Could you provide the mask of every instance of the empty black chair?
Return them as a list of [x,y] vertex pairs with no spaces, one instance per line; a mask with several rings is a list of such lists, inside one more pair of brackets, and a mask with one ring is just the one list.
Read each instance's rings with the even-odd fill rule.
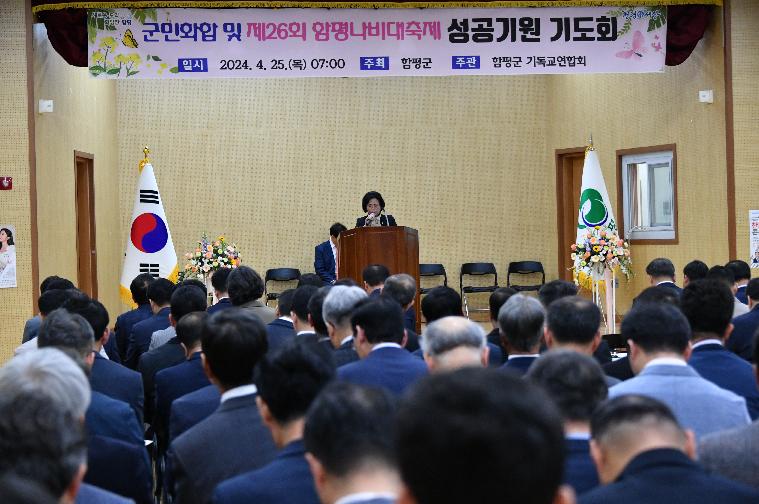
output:
[[278,299],[279,292],[268,292],[268,284],[270,281],[275,282],[282,282],[297,281],[301,275],[299,269],[293,268],[276,268],[267,270],[265,276],[265,290],[264,292],[267,306],[269,301]]
[[[477,262],[475,263],[466,263],[462,264],[460,274],[460,288],[465,315],[469,317],[469,311],[477,311],[488,312],[490,308],[479,308],[470,310],[467,294],[480,293],[486,293],[495,291],[498,287],[498,275],[494,264],[487,262]],[[485,286],[479,286],[463,285],[463,279],[464,275],[478,276],[489,275],[493,275],[494,279],[493,284]]]
[[[442,264],[435,263],[433,264],[419,264],[419,273],[420,277],[428,277],[443,276],[443,286],[447,286],[447,276],[445,268]],[[427,293],[432,288],[420,288],[420,294],[423,295]]]
[[[507,286],[521,292],[522,291],[538,291],[545,282],[545,275],[542,263],[537,261],[520,261],[509,263],[507,275]],[[524,275],[538,274],[538,273],[542,275],[540,284],[527,285],[511,284],[511,274]]]

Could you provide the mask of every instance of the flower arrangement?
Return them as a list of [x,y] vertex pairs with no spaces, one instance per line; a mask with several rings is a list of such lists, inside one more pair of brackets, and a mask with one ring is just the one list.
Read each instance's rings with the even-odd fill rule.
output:
[[632,274],[629,244],[618,236],[615,232],[599,226],[586,229],[581,242],[571,245],[572,253],[570,257],[574,264],[573,268],[576,276],[582,272],[595,280],[600,280],[607,268],[613,270],[617,268],[629,279]]
[[194,278],[206,280],[213,271],[222,268],[237,268],[240,264],[240,255],[235,243],[228,243],[223,235],[218,237],[215,241],[210,241],[205,232],[193,252],[189,252],[184,255],[187,262],[179,274],[179,280]]

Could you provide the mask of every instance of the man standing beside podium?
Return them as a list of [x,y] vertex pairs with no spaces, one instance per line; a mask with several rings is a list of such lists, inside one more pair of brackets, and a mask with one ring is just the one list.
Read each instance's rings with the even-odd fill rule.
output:
[[331,285],[335,283],[337,270],[338,258],[338,242],[339,234],[347,229],[342,223],[335,223],[330,228],[330,239],[320,244],[315,247],[315,254],[314,267],[316,272],[323,281],[325,285]]

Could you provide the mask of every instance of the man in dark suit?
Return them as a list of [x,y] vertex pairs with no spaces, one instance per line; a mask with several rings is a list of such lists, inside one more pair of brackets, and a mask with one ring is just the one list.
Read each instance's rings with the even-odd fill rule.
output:
[[759,278],[750,280],[745,291],[748,299],[749,312],[733,319],[732,321],[734,328],[726,344],[727,348],[745,360],[752,362],[753,357],[752,354],[753,343],[759,326],[759,297]]
[[329,337],[326,323],[323,316],[323,302],[332,287],[333,286],[330,285],[321,287],[309,298],[307,307],[308,311],[308,318],[309,324],[313,327],[317,340],[325,349],[331,353],[332,347]]
[[207,308],[207,312],[211,314],[224,309],[230,308],[232,305],[228,293],[227,280],[232,268],[219,268],[211,275],[211,282],[217,302],[213,305]]
[[279,294],[277,301],[277,306],[275,313],[277,318],[271,322],[266,326],[269,352],[283,345],[287,342],[295,338],[295,332],[292,318],[291,317],[292,305],[295,289],[287,289]]
[[309,407],[318,394],[334,376],[335,372],[330,355],[323,347],[308,341],[292,341],[272,354],[268,354],[261,362],[257,379],[259,409],[264,422],[270,430],[275,443],[280,450],[276,458],[264,467],[238,476],[220,484],[214,493],[213,504],[242,504],[253,502],[260,504],[277,504],[285,502],[293,504],[320,504],[306,459],[303,438],[304,418]]
[[336,280],[337,257],[338,251],[339,237],[340,233],[348,229],[340,223],[334,223],[329,230],[330,236],[328,240],[316,246],[315,251],[314,268],[316,273],[323,281],[325,285],[332,285]]
[[733,273],[735,279],[736,289],[735,297],[744,305],[748,305],[748,300],[746,291],[747,285],[751,277],[751,268],[745,261],[739,260],[733,260],[728,262],[725,266],[728,269]]
[[183,433],[209,416],[217,410],[220,404],[221,394],[215,385],[209,385],[176,399],[171,406],[169,421],[169,444]]
[[482,368],[463,368],[449,373],[436,373],[421,381],[402,400],[397,417],[395,443],[403,486],[397,502],[401,504],[424,503],[496,503],[567,504],[572,502],[571,489],[560,486],[564,461],[563,435],[559,412],[551,401],[539,387],[510,374]]
[[505,350],[502,346],[500,331],[498,327],[498,313],[500,309],[512,295],[516,294],[517,291],[508,287],[499,287],[489,295],[489,310],[490,320],[492,328],[491,332],[487,334],[487,342],[494,345],[500,349],[505,359],[507,356]]
[[507,372],[511,372],[520,376],[524,375],[532,364],[538,357],[543,330],[543,325],[545,318],[545,310],[540,302],[535,298],[520,294],[514,294],[499,310],[498,320],[503,343],[509,355],[508,359],[499,369]]
[[399,303],[403,311],[404,317],[404,327],[406,331],[406,342],[404,347],[408,352],[413,352],[419,349],[419,337],[416,332],[416,319],[414,306],[417,290],[416,280],[411,276],[402,272],[401,274],[391,275],[385,280],[381,295],[388,297]]
[[[177,338],[184,349],[187,360],[174,366],[158,371],[155,376],[155,397],[156,407],[153,426],[156,433],[161,451],[166,449],[171,407],[173,401],[189,393],[204,387],[211,385],[204,372],[201,360],[201,333],[204,322],[208,315],[204,312],[193,312],[184,316],[177,325]],[[188,286],[178,288],[177,293],[183,289],[194,289]]]
[[128,341],[125,365],[136,370],[141,355],[148,350],[153,332],[165,329],[170,325],[169,318],[171,295],[175,287],[173,283],[166,279],[158,278],[148,286],[147,293],[153,315],[148,318],[133,325]]
[[147,295],[148,286],[154,281],[154,277],[147,273],[143,273],[136,276],[130,284],[130,290],[132,298],[137,307],[118,316],[114,328],[114,336],[122,362],[126,360],[128,343],[132,328],[135,324],[152,316],[153,315]]
[[352,315],[351,323],[356,329],[354,346],[361,360],[343,366],[338,369],[338,379],[358,384],[383,387],[399,396],[410,385],[420,378],[427,374],[427,367],[424,362],[405,351],[400,344],[403,340],[404,334],[401,308],[395,301],[380,297],[357,308]]
[[480,325],[462,316],[448,316],[434,321],[428,324],[425,330],[421,350],[430,372],[444,372],[463,367],[479,367],[488,366],[488,355],[489,351],[484,330]]
[[526,376],[528,380],[542,387],[554,401],[559,408],[564,424],[566,455],[564,475],[564,483],[570,485],[578,495],[599,485],[598,477],[590,453],[590,420],[594,411],[606,398],[608,393],[605,377],[599,365],[591,356],[567,349],[550,351],[546,353],[532,365]]
[[732,292],[723,282],[708,279],[689,283],[683,290],[681,297],[681,308],[691,326],[692,334],[692,352],[688,361],[689,366],[695,369],[699,375],[724,389],[732,391],[745,399],[749,414],[754,421],[759,415],[759,394],[752,366],[747,362],[725,348],[724,343],[729,336],[732,329],[731,320],[734,303]]
[[693,260],[687,264],[683,269],[683,284],[684,288],[688,283],[706,278],[709,268],[707,264],[699,260]]
[[220,482],[242,473],[264,466],[274,458],[276,449],[270,433],[263,423],[256,405],[257,388],[253,383],[253,371],[267,351],[266,329],[260,319],[248,311],[241,309],[228,309],[215,314],[207,319],[202,332],[202,362],[209,380],[218,387],[221,393],[221,405],[214,413],[179,436],[171,443],[168,454],[176,504],[207,503],[214,489]]
[[682,289],[675,284],[675,267],[671,260],[667,258],[656,258],[649,263],[646,268],[646,273],[649,277],[649,281],[652,286],[660,286],[671,289],[679,295]]
[[312,285],[304,285],[297,288],[294,293],[291,306],[290,316],[292,320],[296,338],[306,338],[314,341],[318,341],[318,337],[313,326],[312,320],[309,316],[309,310],[308,305],[311,298],[320,288]]
[[[63,291],[76,288],[74,284],[69,280],[58,276],[53,275],[46,278],[40,283],[40,296],[50,290],[59,290]],[[60,306],[56,306],[45,312],[40,308],[40,313],[25,322],[22,339],[22,344],[37,337],[44,314]]]
[[732,270],[724,266],[716,265],[711,268],[707,274],[707,279],[719,280],[725,283],[731,291],[733,295],[733,310],[732,317],[735,318],[750,312],[750,308],[735,297],[737,290],[737,288],[734,275]]
[[365,267],[362,273],[363,287],[369,296],[371,298],[378,297],[381,293],[385,281],[390,275],[388,268],[381,264],[372,264]]
[[[89,484],[129,498],[140,504],[153,504],[152,496],[153,492],[153,477],[150,464],[145,448],[113,438],[102,436],[90,435],[87,444],[87,460],[88,466],[84,481]],[[100,503],[100,500],[92,500],[93,504]]]
[[337,285],[331,288],[323,304],[323,316],[326,322],[331,344],[334,349],[333,356],[337,367],[360,360],[353,346],[353,329],[350,322],[352,313],[362,303],[367,301],[368,297],[364,290],[358,287]]
[[591,424],[592,439],[591,452],[598,470],[599,478],[604,485],[584,494],[580,499],[581,504],[611,503],[620,504],[648,502],[685,502],[695,504],[754,503],[759,501],[759,492],[717,476],[710,475],[695,462],[695,445],[692,431],[684,431],[670,410],[663,404],[651,398],[640,396],[628,396],[614,399],[602,405],[594,415]]
[[[145,397],[145,418],[147,423],[152,423],[155,404],[155,376],[161,370],[185,362],[186,356],[186,351],[181,345],[179,340],[176,336],[164,344],[141,355],[139,361],[138,370],[142,375]],[[170,326],[173,330],[180,320],[190,313],[197,312],[204,312],[206,308],[206,298],[202,291],[191,285],[178,287],[171,295],[169,318]]]
[[381,389],[366,387],[340,382],[328,386],[315,400],[308,413],[303,436],[306,454],[318,495],[323,504],[334,504],[339,501],[357,504],[394,504],[400,490],[399,485],[400,478],[395,459],[394,441],[396,404],[392,396]]

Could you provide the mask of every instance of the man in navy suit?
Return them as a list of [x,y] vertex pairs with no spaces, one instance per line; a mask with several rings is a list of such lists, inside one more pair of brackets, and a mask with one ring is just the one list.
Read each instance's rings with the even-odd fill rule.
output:
[[656,258],[649,263],[646,268],[646,273],[649,277],[649,281],[652,286],[660,286],[671,289],[679,295],[682,289],[675,284],[675,267],[671,260],[667,258]]
[[745,360],[750,362],[753,360],[752,353],[753,344],[759,325],[759,296],[759,278],[748,281],[746,292],[750,312],[733,319],[732,321],[734,329],[726,343],[727,348]]
[[169,422],[169,444],[180,435],[209,416],[217,410],[220,404],[221,394],[215,385],[209,385],[176,399],[171,406]]
[[365,267],[362,273],[363,287],[369,296],[371,298],[378,297],[381,293],[385,281],[390,275],[388,268],[381,264],[372,264]]
[[214,290],[214,295],[217,299],[217,303],[207,308],[208,313],[212,314],[218,311],[229,308],[232,306],[227,290],[227,280],[232,268],[219,268],[211,275],[211,283]]
[[311,341],[292,341],[273,353],[266,356],[260,364],[257,385],[259,393],[258,403],[262,418],[280,451],[274,460],[262,468],[240,475],[219,485],[214,493],[213,504],[241,504],[253,502],[260,504],[279,504],[285,502],[293,504],[320,504],[306,459],[303,440],[304,418],[309,407],[319,393],[335,374],[329,351]]
[[323,281],[325,285],[331,285],[335,283],[336,279],[336,274],[339,238],[340,233],[347,229],[342,223],[334,223],[329,230],[330,236],[328,240],[316,246],[315,251],[314,268],[316,273]]
[[132,328],[135,324],[152,316],[152,312],[147,295],[148,286],[154,281],[154,277],[147,273],[143,273],[136,276],[130,284],[130,290],[132,298],[137,307],[118,316],[114,328],[114,336],[119,353],[123,362],[126,358],[128,343]]
[[400,476],[397,469],[393,444],[396,407],[394,398],[384,390],[340,382],[336,382],[328,386],[316,399],[308,412],[303,436],[306,454],[318,495],[323,504],[334,504],[339,501],[357,504],[394,504],[400,489]]
[[170,472],[177,504],[204,504],[210,500],[214,488],[222,481],[268,464],[275,457],[276,449],[270,433],[263,423],[256,405],[257,388],[253,383],[253,371],[267,351],[266,329],[260,318],[247,310],[233,308],[216,313],[207,319],[202,332],[202,362],[208,378],[221,391],[221,404],[215,412],[173,440],[168,451]]
[[499,311],[498,319],[503,345],[507,350],[509,356],[507,361],[499,369],[507,372],[511,372],[520,376],[524,375],[537,358],[543,334],[543,326],[545,318],[545,310],[540,302],[535,298],[526,296],[522,294],[515,294],[503,305]]
[[269,351],[274,350],[282,346],[287,342],[295,338],[295,332],[293,322],[291,315],[293,298],[295,293],[295,289],[287,289],[279,294],[277,301],[278,303],[275,311],[276,319],[266,325]]
[[693,260],[687,264],[683,269],[683,287],[687,286],[690,282],[703,279],[707,276],[709,269],[708,265],[702,261],[698,260]]
[[330,340],[326,323],[323,316],[323,304],[325,299],[332,287],[331,285],[321,287],[309,298],[307,306],[308,314],[308,323],[313,327],[317,341],[331,354],[333,349]]
[[413,356],[401,347],[404,335],[401,307],[393,300],[381,297],[370,301],[354,310],[350,323],[356,328],[354,346],[361,360],[343,366],[338,369],[338,379],[358,384],[383,387],[398,396],[410,385],[420,378],[427,374],[427,367],[424,362]]
[[[192,312],[182,317],[177,326],[177,339],[185,350],[187,360],[179,364],[159,371],[155,377],[155,397],[156,407],[153,426],[158,438],[160,450],[163,451],[166,447],[170,417],[171,406],[173,401],[189,393],[211,384],[205,374],[201,361],[201,333],[204,322],[208,315],[204,312]],[[185,288],[194,289],[190,286],[177,289],[177,293]]]
[[147,293],[153,315],[146,319],[135,324],[129,336],[125,365],[135,370],[139,362],[139,358],[143,353],[148,351],[153,332],[165,329],[169,326],[170,301],[175,285],[167,279],[159,278],[149,285]]
[[337,285],[331,288],[323,304],[323,317],[326,322],[331,344],[334,349],[333,356],[337,367],[360,360],[353,346],[353,329],[350,322],[352,313],[362,303],[367,301],[368,297],[364,290],[358,287]]
[[745,305],[748,305],[748,300],[746,291],[748,282],[751,278],[751,268],[745,261],[739,260],[732,260],[725,265],[734,275],[736,287],[736,292],[735,296],[739,301]]
[[508,357],[502,345],[500,331],[498,327],[498,313],[500,309],[512,295],[516,294],[517,290],[507,287],[499,287],[489,295],[489,312],[492,329],[487,335],[487,342],[494,345],[500,349],[504,358]]
[[698,504],[714,504],[729,503],[734,504],[759,502],[759,492],[748,487],[708,473],[695,462],[696,452],[693,433],[682,428],[666,405],[645,396],[627,396],[614,399],[602,405],[594,415],[591,424],[592,437],[591,452],[597,467],[600,480],[604,485],[581,496],[580,504],[612,503],[619,504],[650,502],[664,503],[675,502]]
[[381,295],[386,296],[394,300],[401,305],[404,316],[404,327],[406,331],[406,342],[404,347],[408,352],[413,352],[419,349],[419,337],[416,332],[416,316],[414,305],[417,292],[417,285],[415,279],[411,276],[402,272],[401,274],[391,275],[385,280]]
[[402,504],[425,503],[497,503],[566,504],[572,502],[572,490],[560,485],[564,462],[563,432],[559,413],[553,403],[539,387],[513,375],[490,369],[468,367],[445,373],[436,373],[419,382],[403,399],[397,414],[395,444],[403,485],[397,503]]
[[297,339],[303,338],[315,341],[319,341],[312,323],[313,322],[309,315],[309,309],[308,305],[311,298],[320,288],[313,285],[303,285],[295,289],[290,309],[290,316],[292,320],[295,333]]
[[706,278],[708,279],[719,280],[727,284],[733,295],[733,299],[734,307],[732,315],[733,318],[749,313],[750,310],[748,306],[744,304],[735,297],[737,290],[734,274],[732,270],[723,266],[717,265],[710,268]]
[[532,365],[527,375],[528,380],[542,387],[559,407],[564,425],[566,456],[564,472],[564,483],[570,485],[578,495],[599,485],[598,476],[590,454],[590,420],[595,409],[606,399],[608,392],[605,377],[598,363],[591,356],[567,349],[548,351]]
[[691,326],[692,334],[692,351],[688,364],[697,371],[699,375],[724,389],[732,391],[745,399],[749,414],[753,420],[759,418],[759,395],[752,365],[725,348],[724,343],[729,336],[732,329],[731,321],[734,300],[731,290],[722,282],[714,280],[701,280],[690,283],[683,290],[681,297],[681,308]]

